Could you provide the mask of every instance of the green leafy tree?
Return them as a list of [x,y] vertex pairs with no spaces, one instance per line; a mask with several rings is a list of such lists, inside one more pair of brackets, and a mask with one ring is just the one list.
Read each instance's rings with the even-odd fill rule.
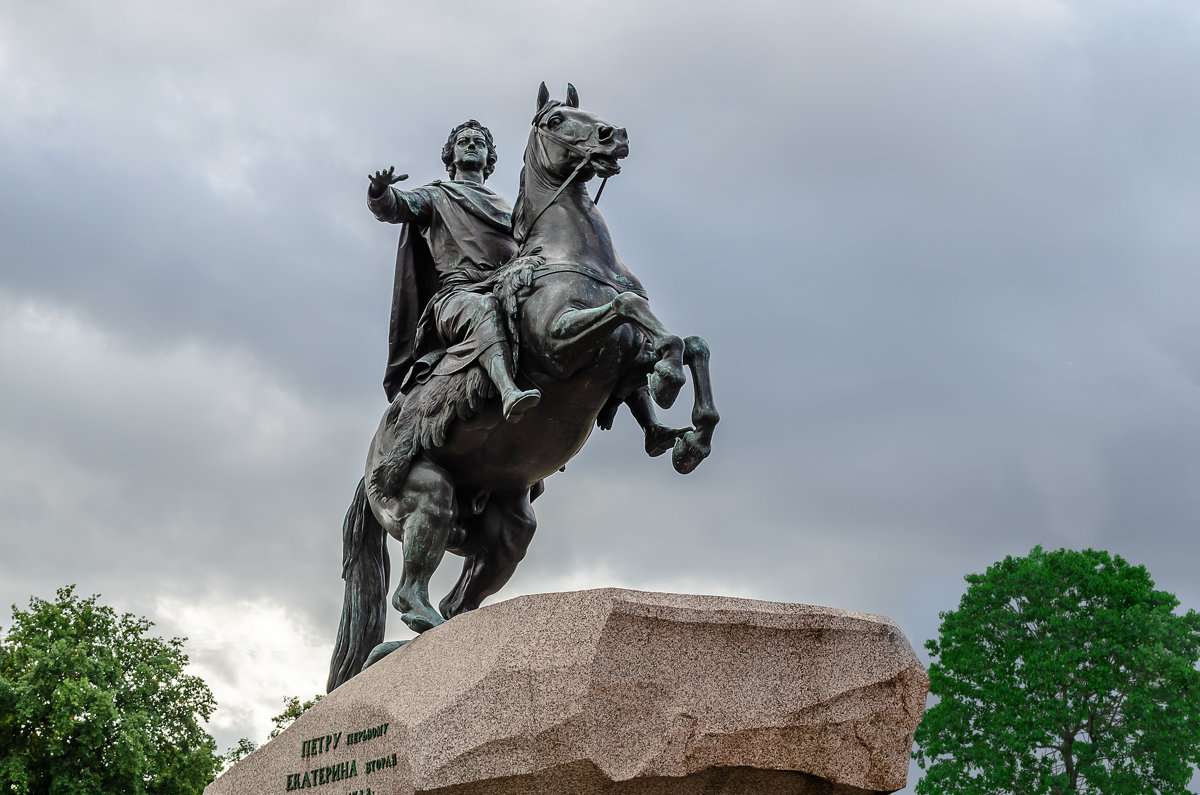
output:
[[966,576],[969,587],[956,610],[941,614],[940,640],[929,641],[931,691],[938,699],[917,731],[915,759],[926,772],[915,788],[921,795],[1065,795],[1069,793],[1104,795],[1184,795],[1200,750],[1200,614],[1176,614],[1177,598],[1155,588],[1147,570],[1097,550],[1044,552],[1039,546],[1026,558],[1009,557],[980,574]]
[[237,763],[242,759],[254,752],[259,746],[254,742],[248,738],[243,737],[239,739],[236,745],[227,749],[226,753],[221,758],[222,772]]
[[0,640],[0,791],[17,795],[196,795],[213,779],[219,762],[213,738],[199,726],[216,707],[210,690],[200,678],[183,673],[187,662],[181,637],[168,640],[146,635],[153,622],[97,604],[97,596],[78,598],[72,585],[58,590],[55,602],[32,598],[27,611],[12,607],[12,625]]
[[268,736],[269,740],[277,737],[301,715],[314,706],[322,699],[323,695],[317,694],[311,699],[302,703],[298,697],[293,696],[284,698],[284,709],[282,713],[272,718],[274,726]]
[[[284,697],[284,711],[272,718],[274,726],[268,736],[268,741],[277,737],[302,714],[312,707],[322,699],[323,695],[317,694],[312,699],[302,702],[297,696]],[[253,741],[248,738],[241,738],[236,745],[228,749],[222,757],[222,768],[227,769],[256,750],[259,746]]]

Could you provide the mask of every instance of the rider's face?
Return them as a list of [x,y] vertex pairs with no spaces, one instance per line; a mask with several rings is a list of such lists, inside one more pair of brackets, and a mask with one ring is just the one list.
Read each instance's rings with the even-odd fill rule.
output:
[[455,139],[454,148],[454,163],[457,168],[464,168],[468,170],[481,170],[486,163],[488,149],[486,140],[480,131],[468,128],[459,132]]

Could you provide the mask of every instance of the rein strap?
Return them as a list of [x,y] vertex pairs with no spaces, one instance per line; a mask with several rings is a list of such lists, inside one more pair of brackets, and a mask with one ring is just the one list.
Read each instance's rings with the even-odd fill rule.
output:
[[[555,142],[583,156],[583,160],[576,166],[574,170],[558,188],[550,199],[534,217],[529,223],[530,231],[538,219],[559,197],[565,189],[581,171],[585,167],[589,164],[594,153],[550,133],[540,126],[534,126],[538,134]],[[604,183],[602,183],[600,191],[602,192]],[[599,196],[598,192],[597,201]]]

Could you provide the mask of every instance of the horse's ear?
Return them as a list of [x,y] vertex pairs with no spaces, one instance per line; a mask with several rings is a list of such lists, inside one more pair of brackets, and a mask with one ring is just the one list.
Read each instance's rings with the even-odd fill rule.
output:
[[540,111],[546,104],[549,100],[549,91],[543,80],[540,86],[537,101],[537,109]]
[[579,99],[577,91],[573,84],[568,83],[566,105],[573,108],[579,108]]

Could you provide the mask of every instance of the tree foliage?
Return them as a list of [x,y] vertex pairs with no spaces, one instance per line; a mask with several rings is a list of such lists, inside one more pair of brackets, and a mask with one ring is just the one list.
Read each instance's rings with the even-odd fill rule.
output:
[[[272,718],[273,727],[268,736],[268,741],[277,737],[301,715],[321,700],[324,696],[317,694],[312,699],[302,702],[295,696],[284,697],[284,711]],[[227,769],[255,751],[259,747],[253,740],[242,737],[235,746],[229,748],[221,759],[223,768]]]
[[915,759],[926,772],[915,790],[923,795],[1057,795],[1069,793],[1105,795],[1186,794],[1192,765],[1200,761],[1200,614],[1176,614],[1177,598],[1156,589],[1146,569],[1097,550],[1044,552],[1039,546],[1026,558],[1009,557],[980,574],[966,576],[969,587],[956,610],[941,614],[940,638],[925,643],[933,659],[930,669],[931,691],[939,699],[917,730]]
[[223,772],[254,752],[259,747],[254,741],[244,737],[239,739],[236,745],[228,748],[226,752],[221,758],[222,773]]
[[0,640],[0,791],[17,795],[102,795],[113,793],[140,795],[194,795],[213,779],[218,762],[213,738],[199,726],[216,707],[210,690],[200,678],[183,673],[187,662],[181,637],[168,640],[147,635],[153,622],[98,604],[97,597],[78,598],[71,586],[59,589],[55,602],[32,598],[27,611],[13,606],[12,625]]
[[268,736],[269,740],[277,737],[301,715],[314,706],[322,699],[323,695],[317,694],[312,699],[302,702],[297,696],[284,697],[284,709],[282,713],[272,718],[273,727]]

